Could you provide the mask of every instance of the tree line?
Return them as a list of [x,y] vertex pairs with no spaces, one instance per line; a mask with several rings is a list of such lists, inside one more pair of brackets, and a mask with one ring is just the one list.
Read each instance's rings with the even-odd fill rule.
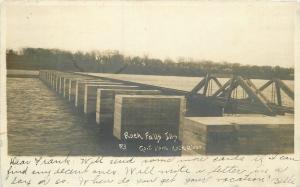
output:
[[7,49],[6,56],[7,69],[18,69],[33,70],[50,69],[64,71],[98,72],[103,73],[113,73],[136,74],[159,75],[188,76],[204,76],[208,73],[214,74],[220,77],[228,77],[234,75],[241,75],[248,78],[269,79],[273,78],[288,79],[294,79],[294,68],[287,68],[276,66],[275,67],[269,66],[246,65],[242,65],[238,63],[219,62],[215,62],[207,60],[196,61],[196,60],[181,58],[175,61],[171,59],[167,59],[163,60],[146,56],[141,57],[137,56],[125,56],[117,51],[109,51],[73,52],[56,49],[32,48],[25,48],[18,50]]

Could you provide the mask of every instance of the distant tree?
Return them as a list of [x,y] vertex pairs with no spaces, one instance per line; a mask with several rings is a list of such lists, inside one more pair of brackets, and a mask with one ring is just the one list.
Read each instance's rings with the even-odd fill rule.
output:
[[144,74],[163,75],[190,76],[204,76],[208,73],[216,74],[223,77],[228,77],[233,74],[240,75],[250,78],[273,79],[271,78],[294,79],[294,68],[284,68],[279,66],[271,67],[273,66],[242,65],[238,63],[221,62],[219,63],[208,60],[196,60],[189,58],[180,57],[175,61],[169,58],[163,60],[150,57],[146,55],[142,57],[136,56],[125,56],[114,50],[84,52],[80,51],[72,53],[68,51],[57,49],[29,48],[23,48],[19,52],[9,48],[6,52],[7,62],[7,69],[54,69],[64,71],[76,71],[95,72],[118,73]]

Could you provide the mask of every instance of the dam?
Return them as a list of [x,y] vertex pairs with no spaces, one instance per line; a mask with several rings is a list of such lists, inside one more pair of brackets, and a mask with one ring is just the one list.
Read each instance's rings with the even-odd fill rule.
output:
[[[60,137],[62,139],[72,137],[70,142],[66,141],[65,146],[69,145],[74,155],[91,155],[128,156],[132,155],[141,156],[148,156],[214,154],[260,154],[293,153],[294,145],[293,85],[281,80],[271,80],[256,84],[242,77],[235,77],[225,80],[219,79],[210,75],[206,77],[184,77],[166,76],[111,74],[72,72],[63,72],[51,70],[41,70],[38,75],[39,80],[31,78],[33,87],[42,87],[34,91],[41,94],[46,90],[51,96],[51,103],[43,98],[37,101],[29,95],[22,100],[31,98],[31,102],[39,102],[40,107],[49,103],[60,106],[63,101],[63,106],[50,118],[57,119],[57,125],[61,124],[61,128],[72,120],[72,128],[82,128],[81,132],[87,132],[87,134],[76,137],[76,133],[72,133],[71,129],[65,129],[65,135]],[[47,113],[41,115],[36,107],[33,113],[27,115],[33,115],[41,121],[47,121]],[[68,149],[64,147],[64,152],[53,149],[52,154],[66,154]],[[43,130],[44,142],[53,140],[47,136],[47,130]],[[59,118],[60,111],[66,111],[69,115]],[[264,92],[268,89],[272,91],[271,95]],[[139,138],[131,138],[127,135],[139,136]],[[160,137],[159,143],[154,137]],[[23,123],[30,123],[25,118]],[[98,151],[87,151],[92,148]],[[9,115],[15,111],[7,111]],[[16,91],[8,89],[8,92]],[[9,122],[13,119],[11,115]],[[45,128],[36,126],[35,128]]]

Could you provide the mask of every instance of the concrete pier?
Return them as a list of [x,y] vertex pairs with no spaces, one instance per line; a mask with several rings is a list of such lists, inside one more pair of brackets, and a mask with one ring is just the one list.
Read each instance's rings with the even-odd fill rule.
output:
[[198,146],[199,149],[191,151],[184,151],[183,154],[259,154],[293,153],[294,143],[294,125],[293,116],[279,116],[273,117],[257,115],[246,116],[239,116],[215,117],[186,117],[183,124],[181,131],[182,132],[181,137],[183,145],[191,145]]
[[[76,96],[77,89],[76,88],[77,82],[82,81],[97,81],[97,80],[89,78],[90,77],[87,77],[83,79],[81,78],[74,78],[69,80],[69,91],[68,93],[69,97],[68,97],[70,102],[74,102],[75,104]],[[103,81],[99,79],[98,81],[100,82],[104,82]]]
[[108,85],[120,85],[120,83],[115,83],[107,81],[99,80],[86,80],[84,81],[78,80],[76,81],[75,94],[75,105],[76,107],[80,106],[84,104],[85,86],[85,85],[90,84]]
[[97,94],[97,89],[111,89],[122,90],[126,90],[133,89],[131,90],[139,89],[139,87],[138,86],[124,85],[118,84],[120,85],[116,85],[110,84],[112,85],[93,84],[87,84],[85,85],[84,100],[84,113],[87,114],[95,114],[96,110]]
[[96,120],[97,124],[104,125],[112,126],[114,122],[114,117],[115,97],[117,95],[157,95],[161,93],[159,90],[134,90],[108,89],[97,89],[97,99],[95,107],[96,108],[88,109],[96,112]]
[[116,95],[115,98],[114,124],[113,129],[113,135],[119,139],[125,141],[133,141],[133,139],[127,137],[135,136],[135,134],[143,136],[143,135],[148,134],[164,136],[165,132],[179,137],[179,129],[183,122],[183,118],[185,113],[186,108],[185,103],[185,98],[181,96],[168,96],[146,95]]

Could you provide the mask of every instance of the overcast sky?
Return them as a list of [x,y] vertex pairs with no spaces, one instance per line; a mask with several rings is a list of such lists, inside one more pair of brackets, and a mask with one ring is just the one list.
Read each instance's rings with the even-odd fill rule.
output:
[[294,53],[295,3],[269,3],[263,2],[249,3],[241,3],[225,2],[227,3],[189,1],[188,3],[176,2],[142,2],[128,1],[126,2],[106,2],[81,6],[77,5],[71,6],[62,6],[8,5],[6,11],[7,21],[7,48],[17,49],[23,47],[57,48],[75,51],[80,50],[84,51],[95,50],[118,50],[127,55],[146,55],[163,59],[168,58],[176,59],[181,56],[200,60],[204,59],[216,61],[224,61],[254,65],[278,65],[292,68],[294,64]]

